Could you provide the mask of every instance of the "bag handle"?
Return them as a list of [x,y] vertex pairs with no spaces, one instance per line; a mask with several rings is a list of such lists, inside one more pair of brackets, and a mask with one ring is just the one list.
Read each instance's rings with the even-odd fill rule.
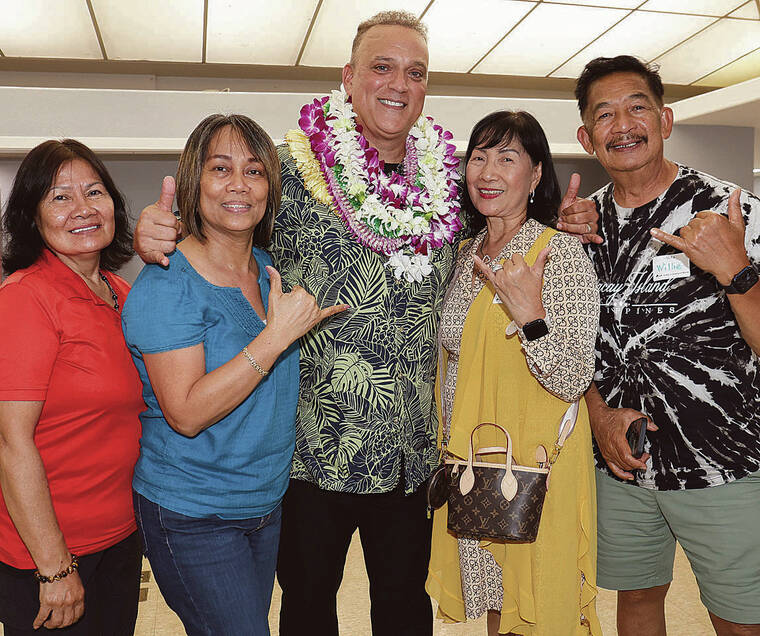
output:
[[471,431],[467,465],[460,479],[459,484],[460,491],[462,495],[466,495],[471,491],[474,486],[475,479],[473,465],[475,452],[474,449],[474,435],[477,430],[485,426],[492,426],[497,428],[503,432],[507,441],[505,466],[505,474],[501,481],[500,488],[502,494],[507,501],[511,501],[515,496],[517,492],[518,486],[517,480],[512,470],[512,439],[507,430],[495,423],[481,423]]
[[[474,473],[473,464],[475,452],[474,447],[474,433],[483,426],[494,426],[503,432],[507,440],[507,445],[506,449],[499,447],[489,447],[479,448],[478,451],[491,452],[499,452],[506,450],[505,475],[500,485],[501,492],[507,501],[511,501],[517,493],[517,482],[512,469],[512,439],[506,429],[496,423],[481,423],[472,430],[470,440],[467,465],[459,483],[460,492],[465,495],[471,491],[474,486]],[[559,425],[558,436],[546,465],[550,472],[554,464],[557,460],[564,445],[574,430],[579,412],[579,401],[575,401],[565,411]]]

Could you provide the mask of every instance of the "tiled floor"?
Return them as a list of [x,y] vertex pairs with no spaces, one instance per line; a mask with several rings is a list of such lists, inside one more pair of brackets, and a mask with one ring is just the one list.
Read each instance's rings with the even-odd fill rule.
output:
[[[669,636],[711,636],[713,632],[705,609],[700,602],[696,584],[685,557],[679,548],[677,552],[674,581],[666,602],[666,612]],[[357,535],[355,535],[350,550],[343,583],[339,593],[338,608],[342,636],[370,636],[368,587],[362,554]],[[179,636],[185,634],[179,621],[165,605],[153,579],[143,586],[147,589],[147,599],[141,603],[136,632],[137,636]],[[605,636],[616,636],[615,619],[615,593],[601,590],[597,605]],[[445,625],[437,620],[434,632],[436,636],[485,636],[486,630],[484,619],[466,624]],[[276,585],[269,619],[273,636],[278,636],[277,620],[280,604],[280,590]]]
[[[669,636],[711,636],[713,632],[705,609],[700,602],[696,584],[685,557],[679,548],[677,552],[674,580],[666,602],[666,613]],[[342,636],[370,636],[368,587],[362,554],[357,534],[350,549],[343,583],[338,596],[338,610]],[[178,618],[165,604],[152,576],[142,586],[145,599],[140,602],[136,636],[181,636],[185,633]],[[434,631],[435,636],[485,636],[486,630],[484,618],[467,624],[445,625],[437,620]],[[617,636],[615,625],[615,598],[614,593],[601,590],[597,605],[605,636]],[[280,589],[275,586],[270,618],[272,636],[278,636],[277,620],[280,604]],[[4,632],[0,625],[0,636]]]

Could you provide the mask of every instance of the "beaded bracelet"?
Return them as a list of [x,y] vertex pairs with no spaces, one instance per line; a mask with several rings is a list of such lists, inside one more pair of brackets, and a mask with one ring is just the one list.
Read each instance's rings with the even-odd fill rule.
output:
[[41,583],[50,583],[61,580],[76,571],[79,567],[78,556],[74,554],[71,554],[72,560],[69,566],[52,576],[45,576],[40,574],[39,570],[35,570],[34,573],[35,578]]
[[263,377],[267,376],[269,373],[269,371],[263,369],[261,366],[250,353],[246,345],[242,350],[242,354],[248,361],[253,368]]

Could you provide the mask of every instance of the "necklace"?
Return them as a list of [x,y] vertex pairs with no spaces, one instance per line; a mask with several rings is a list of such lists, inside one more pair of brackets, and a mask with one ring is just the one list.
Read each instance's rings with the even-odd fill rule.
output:
[[101,279],[106,285],[111,294],[113,302],[113,306],[114,310],[119,311],[118,296],[109,282],[106,276],[102,272],[98,272]]
[[483,243],[485,242],[485,237],[482,243],[478,247],[478,252],[480,252],[480,257],[482,261],[485,265],[490,265],[492,260],[492,259],[485,251],[483,247]]
[[300,130],[289,131],[286,140],[306,186],[316,200],[331,207],[359,243],[379,254],[390,257],[386,265],[393,268],[395,277],[418,282],[433,271],[429,261],[430,250],[452,242],[461,225],[458,202],[458,160],[454,156],[455,146],[449,143],[453,135],[433,123],[431,118],[420,116],[409,132],[402,169],[386,174],[378,153],[361,133],[349,96],[342,89],[303,106],[299,123]]

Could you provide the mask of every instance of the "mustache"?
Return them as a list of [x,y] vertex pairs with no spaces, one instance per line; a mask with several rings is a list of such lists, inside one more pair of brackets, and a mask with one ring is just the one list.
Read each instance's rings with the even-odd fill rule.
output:
[[634,135],[632,136],[627,136],[618,138],[607,143],[605,147],[608,151],[612,149],[612,147],[621,144],[635,142],[642,142],[647,143],[649,138],[645,135]]

